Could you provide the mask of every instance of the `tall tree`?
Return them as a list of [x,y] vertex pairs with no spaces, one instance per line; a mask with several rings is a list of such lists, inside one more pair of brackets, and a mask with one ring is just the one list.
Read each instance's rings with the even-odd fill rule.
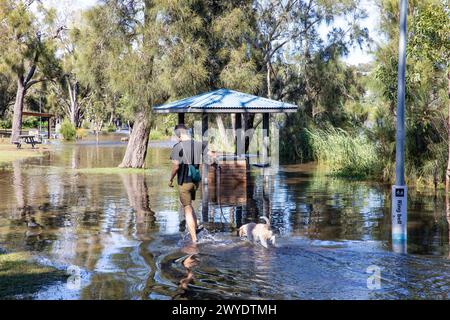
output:
[[[448,167],[449,149],[448,142],[449,136],[447,95],[448,87],[447,79],[450,42],[448,27],[449,23],[449,15],[447,1],[434,0],[409,1],[408,12],[408,35],[406,79],[406,170],[432,176],[436,182],[442,179],[448,180],[445,168]],[[397,59],[399,6],[397,1],[389,0],[380,0],[379,4],[381,11],[381,29],[387,37],[387,41],[377,48],[374,75],[377,81],[376,89],[381,97],[380,110],[378,114],[384,121],[377,121],[380,127],[389,133],[395,118],[395,110],[397,86]],[[382,155],[389,161],[393,161],[395,148],[385,148],[389,153]],[[392,133],[387,140],[391,145],[395,137]],[[383,110],[383,104],[387,105],[387,110]]]
[[[447,99],[450,99],[450,29],[450,10],[448,6],[448,1],[446,6],[444,1],[434,1],[425,4],[414,11],[412,19],[411,32],[412,35],[408,49],[410,58],[414,61],[411,65],[414,73],[418,75],[423,74],[427,71],[425,68],[430,68],[433,75],[430,80],[434,85],[429,92],[431,103],[435,103],[437,100],[442,99],[442,106],[444,106],[444,94],[439,95],[439,89],[442,93],[447,83]],[[448,146],[447,159],[447,166],[445,178],[445,183],[446,191],[449,192],[450,182],[450,101],[448,101],[447,114],[447,142]]]
[[278,71],[277,66],[292,63],[292,58],[299,55],[291,52],[300,52],[304,67],[306,68],[309,60],[316,50],[323,45],[317,28],[322,25],[330,25],[339,18],[346,23],[341,26],[335,26],[328,35],[329,41],[328,46],[341,49],[341,54],[346,52],[349,44],[357,43],[361,45],[368,36],[367,29],[360,27],[359,21],[366,17],[366,13],[360,4],[360,0],[341,1],[319,0],[272,0],[270,1],[256,1],[255,5],[258,13],[259,45],[262,49],[264,62],[263,66],[266,76],[266,91],[267,97],[272,98],[274,94],[274,81],[277,77]]
[[161,85],[158,81],[158,77],[161,73],[160,33],[161,23],[157,18],[157,7],[154,0],[132,1],[112,0],[91,9],[84,14],[84,25],[75,34],[80,50],[79,68],[81,81],[105,99],[112,96],[120,96],[121,105],[126,104],[127,113],[134,114],[133,127],[123,160],[119,166],[140,168],[144,166],[151,125],[151,106],[161,103],[166,99]]
[[53,28],[52,23],[54,16],[54,11],[45,9],[41,4],[36,5],[38,12],[43,15],[42,21],[39,21],[30,8],[34,1],[23,1],[1,0],[0,5],[0,26],[0,62],[14,77],[17,85],[13,117],[11,142],[17,141],[22,123],[22,114],[26,93],[33,85],[53,78],[58,70],[56,59],[54,54],[55,50],[54,40],[65,27]]

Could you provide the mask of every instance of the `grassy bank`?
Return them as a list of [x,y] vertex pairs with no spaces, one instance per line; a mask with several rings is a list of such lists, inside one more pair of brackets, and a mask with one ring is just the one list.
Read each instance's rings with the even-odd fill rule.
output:
[[128,174],[137,173],[141,174],[145,173],[146,174],[154,174],[160,172],[160,170],[158,169],[148,169],[130,168],[108,167],[104,167],[102,168],[86,168],[72,169],[77,172],[87,174],[121,174],[125,173]]
[[64,281],[68,278],[64,272],[51,267],[43,266],[32,261],[30,255],[24,252],[20,252],[16,253],[0,253],[0,299],[12,299],[19,295],[23,298],[31,295],[45,286],[49,285],[58,281]]
[[40,145],[36,146],[36,149],[31,149],[31,146],[26,145],[21,149],[19,149],[14,145],[7,143],[0,143],[0,163],[5,162],[9,162],[20,159],[31,157],[42,156],[44,151],[48,151],[50,147]]

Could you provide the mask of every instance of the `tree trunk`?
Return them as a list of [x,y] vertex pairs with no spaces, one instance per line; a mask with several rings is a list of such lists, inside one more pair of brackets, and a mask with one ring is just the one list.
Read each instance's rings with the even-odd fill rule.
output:
[[24,84],[22,80],[18,78],[17,83],[17,87],[16,98],[14,108],[13,120],[12,127],[11,142],[13,142],[17,141],[20,134],[20,132],[22,125],[22,113],[24,104],[24,100],[26,92],[26,89]]
[[450,178],[450,70],[448,73],[448,97],[449,101],[448,112],[448,122],[447,126],[448,134],[448,160],[446,174],[445,189],[447,194],[449,192]]
[[129,140],[124,157],[119,167],[126,168],[143,168],[145,164],[145,160],[147,152],[150,130],[150,122],[147,114],[141,112],[137,114]]
[[128,198],[130,206],[133,208],[135,215],[135,226],[136,234],[140,240],[149,239],[149,231],[155,220],[155,212],[150,208],[149,200],[148,189],[144,174],[121,174],[122,179]]
[[270,100],[272,98],[271,85],[271,68],[270,61],[268,61],[266,65],[267,71],[267,76],[266,74],[267,80],[267,96]]
[[76,80],[72,87],[72,85],[69,78],[67,78],[67,83],[69,95],[70,102],[70,106],[69,115],[71,123],[76,127],[74,128],[78,128],[80,123],[79,122],[80,108],[78,102],[78,83]]

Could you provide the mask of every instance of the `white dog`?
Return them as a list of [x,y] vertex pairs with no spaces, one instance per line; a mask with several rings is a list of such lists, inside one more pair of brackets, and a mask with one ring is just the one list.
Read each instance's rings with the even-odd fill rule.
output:
[[253,222],[243,225],[239,228],[239,237],[247,237],[251,242],[255,242],[259,241],[264,248],[268,248],[268,241],[275,245],[276,240],[274,235],[270,228],[270,220],[266,217],[260,217],[267,223],[257,223],[259,224]]

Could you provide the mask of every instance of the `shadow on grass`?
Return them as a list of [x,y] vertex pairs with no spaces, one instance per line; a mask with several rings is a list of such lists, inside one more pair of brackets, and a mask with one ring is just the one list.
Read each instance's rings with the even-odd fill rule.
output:
[[64,281],[67,279],[68,275],[64,272],[51,267],[41,265],[31,261],[29,254],[21,252],[17,253],[0,253],[0,299],[15,299],[19,298],[23,299],[31,298],[33,294],[37,292],[44,287],[52,284],[58,281]]

